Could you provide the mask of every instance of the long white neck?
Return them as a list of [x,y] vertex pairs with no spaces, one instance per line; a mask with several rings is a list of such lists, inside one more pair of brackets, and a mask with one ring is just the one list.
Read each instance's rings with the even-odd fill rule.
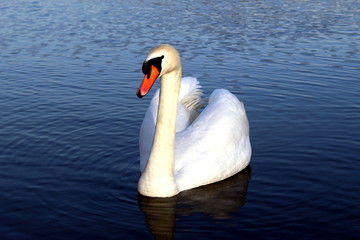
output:
[[160,97],[154,139],[152,148],[146,168],[142,174],[138,184],[138,191],[143,195],[154,197],[168,197],[176,195],[179,191],[178,191],[174,175],[174,152],[176,128],[176,119],[178,102],[181,80],[181,66],[179,69],[163,75],[161,78],[160,87]]

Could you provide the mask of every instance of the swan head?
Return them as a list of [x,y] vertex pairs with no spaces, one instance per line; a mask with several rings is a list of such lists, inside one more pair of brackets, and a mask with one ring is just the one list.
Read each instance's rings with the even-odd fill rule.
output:
[[144,78],[141,84],[136,93],[136,95],[140,98],[144,97],[150,90],[154,83],[156,79],[164,75],[180,69],[181,69],[180,56],[177,50],[173,47],[169,45],[163,44],[157,46],[150,50],[147,57],[143,63],[142,70],[144,74]]

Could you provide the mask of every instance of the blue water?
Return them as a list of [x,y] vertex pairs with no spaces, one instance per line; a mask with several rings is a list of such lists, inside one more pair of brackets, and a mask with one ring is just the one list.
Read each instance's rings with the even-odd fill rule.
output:
[[[138,1],[94,1],[18,1],[2,0],[0,7],[0,239],[291,239],[357,239],[360,234],[360,42],[360,2],[356,0],[240,1]],[[142,79],[141,65],[148,50],[159,43],[173,44],[182,55],[184,75],[198,77],[207,95],[215,88],[227,88],[245,103],[251,128],[251,139],[253,151],[250,167],[227,181],[183,193],[174,198],[164,200],[147,198],[138,195],[136,187],[139,176],[138,136],[140,125],[151,95],[139,100],[134,94]]]

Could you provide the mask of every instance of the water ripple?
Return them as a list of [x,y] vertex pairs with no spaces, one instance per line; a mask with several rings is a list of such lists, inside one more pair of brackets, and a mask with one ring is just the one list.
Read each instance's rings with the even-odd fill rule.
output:
[[[0,236],[5,239],[80,239],[88,238],[111,239],[117,238],[146,239],[153,237],[174,237],[178,239],[236,239],[239,235],[249,239],[277,239],[300,238],[293,233],[301,233],[301,238],[318,239],[357,239],[360,209],[356,205],[359,200],[359,147],[358,120],[360,116],[359,76],[360,6],[358,1],[242,1],[238,2],[206,1],[87,1],[4,1],[0,2],[0,82],[0,177],[2,225],[0,229]],[[138,132],[149,98],[137,99],[134,93],[142,78],[141,65],[147,51],[157,43],[171,43],[181,51],[184,74],[198,77],[207,95],[215,88],[227,88],[244,101],[250,122],[253,153],[251,164],[251,175],[242,173],[236,183],[180,195],[176,199],[160,202],[138,196],[136,186],[139,174]]]

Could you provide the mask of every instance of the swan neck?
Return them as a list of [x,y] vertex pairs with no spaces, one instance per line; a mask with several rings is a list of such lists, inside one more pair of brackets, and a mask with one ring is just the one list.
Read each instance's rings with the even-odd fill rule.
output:
[[154,139],[152,148],[147,165],[139,181],[139,191],[142,195],[157,197],[168,197],[176,195],[178,191],[174,175],[174,157],[175,147],[176,125],[176,119],[181,78],[181,66],[177,71],[173,71],[162,76],[160,83],[160,94],[157,119],[156,123]]

